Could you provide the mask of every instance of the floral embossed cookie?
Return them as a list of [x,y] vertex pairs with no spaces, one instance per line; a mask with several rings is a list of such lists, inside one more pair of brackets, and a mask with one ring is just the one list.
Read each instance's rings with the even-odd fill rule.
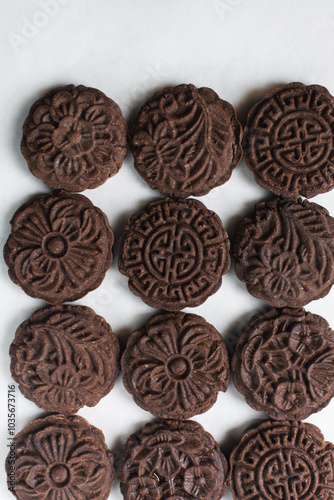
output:
[[192,85],[181,84],[175,87],[169,87],[153,95],[142,107],[135,122],[129,129],[130,147],[134,156],[136,169],[152,189],[158,189],[161,193],[176,197],[201,196],[207,194],[211,189],[224,183],[230,178],[232,171],[240,161],[242,154],[241,142],[242,138],[242,129],[233,108],[228,102],[221,100],[215,92],[208,88],[197,88]]
[[157,417],[166,418],[189,418],[196,414],[206,412],[215,402],[219,391],[226,391],[230,375],[228,354],[226,346],[221,336],[215,328],[204,320],[200,315],[180,313],[156,314],[148,320],[144,328],[135,331],[130,335],[122,360],[123,380],[125,387],[132,395],[137,404]]
[[64,305],[40,309],[33,314],[30,319],[22,323],[17,330],[14,340],[10,347],[11,367],[12,375],[24,396],[33,401],[47,412],[56,412],[68,414],[75,413],[84,405],[95,406],[101,398],[110,392],[120,371],[119,360],[119,342],[106,321],[100,316],[96,315],[92,309],[84,306],[76,306]]
[[68,85],[51,90],[43,97],[33,104],[23,126],[23,136],[21,146],[22,153],[32,174],[41,179],[45,184],[54,189],[63,189],[74,192],[78,192],[98,187],[110,177],[116,174],[121,166],[127,151],[126,133],[127,129],[125,120],[118,105],[99,90],[82,86]]
[[109,226],[106,215],[87,198],[83,195],[60,192],[61,193],[39,195],[23,205],[17,210],[11,221],[12,231],[4,248],[4,255],[5,261],[9,268],[9,275],[13,282],[19,285],[30,296],[41,299],[51,304],[57,304],[78,299],[99,286],[112,262],[112,256],[113,234]]

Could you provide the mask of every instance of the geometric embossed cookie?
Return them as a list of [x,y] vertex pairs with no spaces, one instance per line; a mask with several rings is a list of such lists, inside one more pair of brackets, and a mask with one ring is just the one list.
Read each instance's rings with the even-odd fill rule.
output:
[[46,185],[54,189],[63,189],[74,192],[95,188],[102,184],[110,177],[116,174],[121,166],[127,151],[126,134],[126,123],[118,105],[99,90],[82,86],[69,85],[51,90],[43,97],[33,104],[23,126],[23,136],[21,146],[22,153],[32,174],[44,181]]
[[195,307],[201,304],[221,286],[222,276],[230,268],[229,239],[217,214],[209,210],[200,202],[194,199],[176,200],[166,198],[150,202],[143,210],[133,215],[127,223],[119,241],[119,271],[129,277],[129,289],[150,306],[175,311],[188,307]]
[[87,198],[79,194],[71,194],[63,191],[56,194],[49,194],[39,195],[23,205],[17,210],[11,221],[12,231],[4,248],[4,259],[9,268],[9,275],[13,282],[19,285],[26,293],[32,297],[41,299],[51,304],[59,304],[64,302],[77,300],[99,286],[112,262],[112,256],[113,234],[109,226],[106,215]]
[[324,318],[301,309],[286,308],[282,310],[270,308],[267,312],[254,316],[242,330],[236,344],[232,362],[235,386],[251,407],[257,410],[266,412],[271,418],[279,420],[302,420],[325,407],[334,395],[334,333]]
[[235,263],[235,271],[239,279],[245,283],[249,293],[275,307],[301,307],[311,301],[324,297],[329,291],[334,282],[334,220],[326,209],[316,204],[298,198],[292,199],[277,199],[266,202],[257,203],[253,214],[244,218],[239,225],[236,231],[233,252]]
[[[106,500],[109,496],[115,475],[112,452],[107,448],[102,431],[88,423],[84,418],[77,416],[52,415],[32,421],[20,432],[14,437],[15,449],[15,460],[13,464],[11,453],[6,460],[6,469],[8,480],[8,487],[18,500],[101,500]],[[15,486],[11,486],[10,479],[13,475],[13,467],[15,467]]]
[[226,391],[230,375],[228,353],[225,343],[217,330],[200,316],[180,312],[153,315],[147,322],[144,328],[134,331],[128,339],[126,349],[122,357],[123,383],[138,405],[158,417],[184,419],[206,411],[215,403],[219,391]]
[[125,500],[138,500],[142,499],[153,500],[165,499],[176,500],[182,499],[209,500],[220,500],[226,491],[227,462],[218,445],[210,434],[204,430],[202,426],[196,422],[192,421],[167,420],[162,422],[153,422],[146,424],[142,430],[130,436],[127,441],[121,455],[118,473],[118,478],[121,484],[121,491]]
[[232,452],[230,459],[229,485],[231,489],[235,500],[332,500],[334,496],[334,447],[332,443],[324,441],[322,433],[316,426],[307,423],[286,421],[267,421],[245,431],[239,443]]
[[301,83],[292,83],[283,87],[268,92],[249,112],[247,124],[244,133],[244,156],[245,162],[249,169],[253,171],[257,183],[264,188],[270,190],[277,195],[288,197],[302,195],[309,198],[333,189],[334,185],[334,99],[325,87],[317,85],[306,86]]
[[134,156],[135,168],[152,189],[158,189],[161,193],[174,197],[184,198],[190,196],[201,196],[207,194],[211,189],[224,183],[230,178],[232,171],[240,161],[242,154],[242,129],[233,107],[228,102],[221,100],[215,92],[208,88],[197,88],[192,85],[183,84],[173,87],[169,87],[154,94],[142,107],[135,122],[129,130],[130,147]]
[[75,413],[84,405],[95,406],[101,398],[110,392],[119,373],[119,343],[117,337],[113,334],[109,325],[101,316],[96,315],[92,309],[82,306],[63,305],[40,309],[18,327],[14,340],[10,347],[11,367],[12,375],[24,396],[33,401],[47,412],[56,412],[68,414]]

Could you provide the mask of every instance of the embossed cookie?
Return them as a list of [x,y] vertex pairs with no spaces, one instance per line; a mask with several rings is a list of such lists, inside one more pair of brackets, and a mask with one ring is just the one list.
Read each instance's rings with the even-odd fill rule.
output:
[[254,316],[241,332],[236,344],[232,362],[234,384],[250,406],[257,410],[266,412],[271,418],[281,420],[302,420],[325,407],[334,395],[334,333],[324,318],[301,309],[286,308],[282,310],[270,308],[267,312]]
[[165,199],[150,202],[145,209],[132,216],[126,225],[119,241],[119,271],[129,277],[129,288],[136,295],[140,296],[144,302],[153,307],[174,311],[187,307],[194,307],[201,304],[221,286],[222,276],[230,268],[229,245],[228,237],[219,218],[214,212],[210,211],[200,202],[194,199],[184,200]]
[[51,188],[77,192],[98,187],[110,177],[116,174],[120,168],[127,152],[127,144],[126,137],[127,129],[125,120],[118,105],[99,90],[82,86],[69,85],[51,90],[43,97],[33,104],[23,126],[23,136],[21,146],[21,150],[31,172]]
[[144,328],[135,331],[130,335],[122,360],[123,380],[125,388],[131,393],[136,403],[144,409],[161,418],[189,418],[199,413],[205,413],[215,402],[219,391],[226,391],[230,375],[228,354],[226,346],[217,330],[200,316],[192,314],[179,313],[156,314],[148,320]]
[[100,285],[112,261],[113,234],[109,226],[106,215],[98,208],[93,205],[89,199],[82,195],[61,192],[57,194],[46,194],[38,196],[21,206],[14,215],[11,221],[12,231],[4,248],[4,257],[9,269],[9,275],[13,282],[19,285],[26,293],[32,297],[41,299],[51,304],[59,304],[64,302],[77,300]]
[[142,430],[130,436],[127,441],[120,458],[118,477],[121,484],[121,491],[125,500],[144,499],[179,499],[220,500],[226,491],[226,483],[227,465],[226,460],[212,436],[197,422],[191,421],[168,420],[163,422],[154,422],[146,424]]
[[286,421],[280,422],[267,421],[246,431],[243,435],[240,442],[233,450],[230,459],[229,485],[235,500],[330,500],[334,497],[334,447],[332,443],[325,442],[323,436],[317,427],[308,423]]
[[64,305],[40,309],[32,315],[30,319],[21,324],[16,332],[15,338],[10,348],[11,366],[12,375],[24,396],[33,401],[47,412],[56,412],[68,414],[77,412],[84,405],[95,406],[101,398],[110,392],[120,371],[119,360],[119,342],[106,321],[100,316],[96,315],[92,309],[84,306],[76,306]]
[[221,100],[215,92],[208,88],[197,88],[192,85],[181,84],[175,87],[169,87],[153,95],[142,107],[136,120],[129,131],[130,147],[133,153],[136,169],[152,189],[158,189],[161,193],[176,197],[199,196],[207,194],[211,189],[224,183],[230,178],[232,171],[239,162],[242,156],[241,142],[242,138],[242,130],[233,108],[228,102]]
[[313,300],[324,297],[329,291],[334,282],[334,221],[326,209],[316,204],[297,199],[277,199],[256,204],[254,213],[244,218],[236,230],[233,254],[235,261],[235,271],[239,279],[245,282],[249,293],[275,307],[300,307]]
[[334,185],[334,99],[325,87],[317,85],[307,86],[301,83],[293,83],[269,92],[249,111],[247,125],[244,132],[244,157],[246,165],[253,171],[256,180],[260,186],[270,190],[277,195],[288,197],[302,195],[309,198],[333,189]]
[[[14,450],[13,457],[10,452],[6,461],[6,469],[8,481],[8,487],[18,500],[44,500],[59,499],[106,500],[109,496],[115,475],[112,453],[107,448],[103,434],[99,429],[89,424],[83,417],[73,416],[54,415],[38,419],[31,422],[20,432],[14,438]],[[15,467],[15,479],[13,487],[10,482],[11,467]]]

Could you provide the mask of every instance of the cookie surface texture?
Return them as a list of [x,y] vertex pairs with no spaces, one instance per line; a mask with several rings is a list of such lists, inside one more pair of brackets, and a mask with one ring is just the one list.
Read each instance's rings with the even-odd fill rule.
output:
[[242,130],[233,108],[228,102],[221,100],[215,92],[208,88],[197,88],[192,85],[181,84],[175,87],[169,87],[153,95],[142,107],[135,122],[129,129],[130,147],[134,156],[136,169],[152,189],[158,189],[161,193],[176,197],[200,196],[208,193],[211,189],[224,183],[230,178],[232,171],[240,161],[242,154],[241,142],[242,138]]
[[14,215],[11,221],[12,230],[4,249],[4,257],[9,269],[9,275],[13,282],[19,285],[26,293],[32,297],[41,299],[51,304],[57,304],[78,299],[99,286],[112,262],[112,256],[113,234],[109,226],[106,215],[98,208],[93,205],[89,199],[82,195],[61,192],[57,194],[47,194],[38,196],[20,207]]
[[24,396],[33,401],[47,412],[57,412],[67,414],[76,413],[83,405],[94,406],[111,390],[120,371],[119,360],[119,342],[106,321],[100,316],[96,315],[92,309],[84,306],[74,306],[64,305],[40,309],[33,314],[31,318],[20,325],[16,332],[15,338],[10,348],[11,366],[12,375]]
[[325,87],[314,85],[306,86],[301,83],[293,83],[269,92],[250,110],[244,136],[244,159],[246,164],[253,172],[256,180],[263,188],[271,190],[274,194],[286,197],[302,195],[309,198],[333,189],[334,185],[334,99]]
[[198,422],[169,420],[162,422],[147,423],[141,431],[130,436],[127,441],[122,453],[119,466],[118,477],[125,500],[142,499],[154,500],[171,499],[220,500],[226,490],[226,481],[227,465],[226,460],[212,436],[204,430]]
[[98,187],[110,177],[116,174],[120,168],[127,152],[127,144],[126,137],[127,129],[125,120],[118,105],[99,90],[82,86],[69,85],[51,90],[45,96],[34,103],[23,126],[23,136],[21,144],[21,150],[31,172],[48,186],[54,189],[63,189],[74,192],[78,192]]
[[226,391],[230,374],[227,348],[219,332],[211,325],[198,315],[181,313],[157,314],[148,320],[144,328],[134,331],[128,339],[127,346],[122,358],[123,382],[126,388],[132,395],[137,404],[157,417],[166,418],[189,418],[196,414],[205,412],[213,405],[217,398],[218,391]]
[[324,297],[329,291],[334,281],[334,221],[326,209],[314,203],[299,199],[277,199],[256,204],[254,213],[244,218],[236,229],[233,251],[235,262],[235,271],[239,279],[245,282],[248,292],[252,295],[263,300],[274,307],[301,307],[313,300]]
[[214,212],[210,211],[200,202],[194,199],[184,200],[164,199],[150,202],[145,209],[132,216],[126,225],[119,241],[119,271],[129,277],[129,289],[152,307],[175,311],[188,307],[198,306],[219,289],[223,275],[228,271],[230,264],[228,237],[219,218]]

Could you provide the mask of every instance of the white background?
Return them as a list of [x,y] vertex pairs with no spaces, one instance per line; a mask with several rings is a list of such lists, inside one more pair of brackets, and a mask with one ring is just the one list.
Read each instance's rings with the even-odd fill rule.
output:
[[[19,150],[22,124],[33,102],[51,88],[71,83],[97,87],[120,105],[127,120],[131,120],[141,104],[156,90],[170,84],[189,83],[213,88],[221,97],[234,105],[243,124],[249,108],[266,90],[291,81],[324,85],[334,95],[334,2],[328,0],[76,0],[1,0],[0,143],[0,234],[2,247],[10,231],[9,220],[16,209],[33,195],[49,191],[45,185],[31,175]],[[3,465],[7,451],[7,386],[11,383],[8,350],[17,326],[44,303],[29,297],[8,279],[6,265],[0,260],[0,357],[0,495],[1,499],[14,498],[7,492]],[[123,344],[131,331],[142,325],[154,311],[128,291],[126,278],[118,273],[116,258],[101,287],[78,302],[89,306],[106,318]],[[83,193],[106,213],[117,239],[128,217],[158,195],[150,190],[134,169],[132,159],[129,153],[121,171],[99,188]],[[107,443],[117,459],[126,437],[152,418],[150,414],[138,408],[124,389],[120,377],[114,389],[95,408],[83,408],[79,413],[104,432]],[[251,297],[231,270],[224,278],[222,288],[204,304],[192,311],[202,315],[218,329],[230,346],[236,333],[248,318],[265,304]],[[242,161],[234,172],[230,181],[200,199],[211,209],[216,210],[231,236],[238,220],[251,209],[254,202],[267,198],[269,193],[257,186]],[[230,383],[227,393],[220,395],[214,407],[206,413],[195,418],[212,434],[227,454],[246,427],[264,415],[249,408]],[[17,431],[44,412],[17,391]],[[325,409],[307,419],[320,427],[327,439],[334,442],[334,401]],[[334,289],[326,298],[309,304],[307,310],[323,315],[334,328]],[[334,191],[312,199],[324,206],[334,215]],[[109,497],[115,500],[122,499],[117,480]],[[233,496],[228,492],[224,498],[230,500]]]

